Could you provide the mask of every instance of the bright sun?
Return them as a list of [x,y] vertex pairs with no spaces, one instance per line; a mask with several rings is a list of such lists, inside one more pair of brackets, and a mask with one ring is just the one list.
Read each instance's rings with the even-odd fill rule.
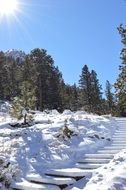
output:
[[8,15],[16,13],[14,12],[18,10],[18,0],[0,0],[0,15]]

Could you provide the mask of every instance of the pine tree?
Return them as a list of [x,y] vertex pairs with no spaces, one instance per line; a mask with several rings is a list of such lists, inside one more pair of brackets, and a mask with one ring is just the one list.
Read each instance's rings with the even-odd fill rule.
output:
[[3,52],[1,50],[0,55],[0,99],[4,99],[4,83],[3,79],[4,71],[3,70],[5,62],[5,56]]
[[62,104],[60,88],[60,86],[62,82],[62,75],[58,68],[54,66],[54,61],[50,55],[48,55],[46,50],[37,48],[37,49],[32,50],[30,54],[31,59],[35,66],[36,72],[36,77],[37,75],[36,82],[36,87],[37,103],[37,107],[39,110],[50,109],[56,109],[61,110]]
[[79,82],[80,91],[80,95],[79,99],[80,103],[79,103],[81,107],[83,107],[85,111],[91,112],[91,76],[87,65],[83,65],[85,66],[82,68],[82,71]]
[[35,109],[36,102],[35,91],[32,87],[30,83],[28,81],[24,81],[26,82],[23,82],[20,88],[21,90],[21,95],[19,97],[15,97],[12,102],[12,107],[10,112],[11,116],[16,118],[19,119],[23,118],[23,123],[26,124],[28,120],[30,115],[29,112],[30,109]]
[[117,99],[119,108],[120,108],[120,111],[122,115],[126,115],[126,27],[125,27],[122,25],[119,26],[121,27],[118,27],[119,34],[121,35],[123,46],[124,44],[124,47],[121,52],[121,55],[122,65],[119,67],[120,73],[117,80],[115,84],[116,92]]
[[100,114],[102,113],[101,105],[102,95],[101,88],[102,90],[101,84],[100,86],[99,81],[97,77],[97,73],[93,70],[91,72],[91,107],[92,107],[91,111],[95,113]]
[[48,109],[58,109],[56,110],[61,111],[62,103],[61,97],[60,94],[60,87],[62,80],[62,75],[58,68],[59,67],[54,67],[54,65],[51,69],[50,73],[49,74],[48,82],[47,95],[47,102],[46,104]]
[[114,93],[112,93],[112,86],[108,80],[106,82],[106,88],[105,92],[107,101],[108,109],[108,113],[109,113],[113,114],[115,110],[115,102]]
[[76,85],[77,84],[75,84],[71,86],[71,93],[70,97],[71,109],[73,111],[77,111],[78,107],[78,89]]
[[37,94],[37,99],[38,109],[41,110],[46,109],[47,107],[49,96],[48,91],[50,83],[51,78],[51,74],[53,69],[54,62],[51,56],[47,54],[47,51],[43,49],[37,49],[39,48],[32,50],[30,55],[33,62],[34,62],[36,70],[37,76],[36,84],[37,90],[36,88]]

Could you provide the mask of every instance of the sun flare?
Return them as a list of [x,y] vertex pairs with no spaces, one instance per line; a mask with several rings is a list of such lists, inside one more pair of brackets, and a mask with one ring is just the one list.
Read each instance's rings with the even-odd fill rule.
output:
[[18,0],[0,0],[0,15],[7,15],[14,14],[18,9]]

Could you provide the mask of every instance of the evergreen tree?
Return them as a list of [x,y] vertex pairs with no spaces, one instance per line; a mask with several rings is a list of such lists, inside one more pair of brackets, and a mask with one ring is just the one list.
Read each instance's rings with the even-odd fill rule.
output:
[[115,101],[114,94],[112,92],[112,86],[108,80],[106,82],[106,88],[105,92],[107,101],[108,109],[108,113],[112,113],[110,114],[114,113],[115,109]]
[[[30,55],[32,60],[35,65],[37,75],[36,84],[37,90],[36,88],[37,98],[37,106],[39,110],[42,110],[53,106],[50,105],[54,102],[49,103],[49,102],[52,97],[52,91],[56,94],[57,90],[55,89],[59,87],[57,85],[58,79],[57,81],[58,74],[59,76],[58,69],[56,72],[56,68],[54,66],[54,62],[51,56],[47,54],[47,51],[43,49],[35,49],[33,50],[32,50]],[[53,107],[57,107],[59,106],[55,104],[57,103],[53,103],[56,105]],[[56,85],[57,86],[53,85],[52,84],[53,81]],[[57,76],[56,75],[57,72]]]
[[72,111],[77,111],[78,107],[78,89],[76,85],[77,84],[75,84],[71,86],[71,91],[70,100],[71,106],[70,106]]
[[101,105],[102,95],[101,88],[102,90],[101,84],[100,86],[99,81],[97,77],[97,73],[93,70],[91,72],[91,107],[92,107],[91,111],[95,113],[100,114],[102,113]]
[[14,98],[12,102],[12,107],[10,113],[12,116],[18,119],[24,118],[23,119],[23,123],[26,124],[28,120],[30,115],[29,114],[29,110],[31,109],[35,109],[36,102],[35,91],[33,87],[32,89],[31,83],[30,85],[29,81],[24,81],[26,82],[23,82],[20,88],[21,90],[21,95],[17,97]]
[[1,50],[0,55],[0,99],[4,99],[4,83],[3,79],[4,71],[3,70],[5,62],[5,56],[3,52]]
[[62,101],[60,93],[60,87],[62,80],[62,75],[58,68],[59,67],[53,67],[51,70],[49,75],[50,75],[48,79],[48,83],[47,94],[48,94],[47,98],[46,102],[47,101],[46,105],[48,109],[58,109],[56,110],[61,111],[62,109]]
[[122,65],[119,67],[120,73],[117,80],[115,84],[116,92],[117,99],[119,108],[120,108],[121,115],[126,115],[126,27],[125,27],[122,25],[119,26],[121,27],[118,27],[119,34],[121,35],[123,46],[124,44],[124,47],[121,52],[121,55]]
[[83,109],[89,112],[91,112],[91,76],[87,65],[83,65],[85,66],[82,68],[82,71],[79,82],[80,91],[80,95],[79,99],[80,103],[79,103],[81,107],[85,108]]
[[18,63],[11,57],[6,57],[6,62],[3,69],[4,73],[3,75],[4,85],[4,98],[10,101],[12,98],[18,95],[19,95],[20,91],[19,93],[20,90],[19,89],[20,84],[19,86],[20,82],[20,66],[16,64]]

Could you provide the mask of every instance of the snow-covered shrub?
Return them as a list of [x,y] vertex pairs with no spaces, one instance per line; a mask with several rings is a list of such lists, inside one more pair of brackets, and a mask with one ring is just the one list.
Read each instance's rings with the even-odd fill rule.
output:
[[10,185],[13,178],[17,176],[19,174],[19,170],[17,166],[18,165],[14,165],[9,162],[5,157],[0,157],[0,188],[5,188],[3,187],[9,188]]
[[58,137],[63,139],[67,139],[71,138],[74,134],[74,133],[75,132],[68,128],[67,118],[64,122],[64,126],[62,128],[60,132],[57,136]]
[[20,98],[16,97],[13,99],[13,100],[10,111],[10,115],[14,118],[18,119],[19,121],[22,117],[22,113],[23,107],[21,106],[21,102]]
[[112,115],[110,114],[106,115],[102,115],[103,117],[107,119],[111,119],[112,117]]

